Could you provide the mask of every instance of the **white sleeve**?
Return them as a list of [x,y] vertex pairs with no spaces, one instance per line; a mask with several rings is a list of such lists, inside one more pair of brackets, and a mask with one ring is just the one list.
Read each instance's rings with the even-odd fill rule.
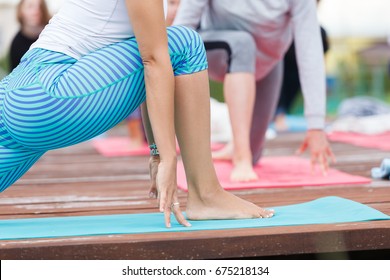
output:
[[173,25],[182,25],[190,27],[194,29],[197,28],[200,23],[201,18],[203,13],[208,6],[210,0],[181,0],[179,8],[175,19],[173,23]]
[[325,67],[323,49],[321,38],[320,29],[317,17],[316,1],[312,0],[291,0],[291,13],[293,26],[294,40],[301,87],[304,98],[305,115],[309,129],[323,129],[325,125],[326,103]]

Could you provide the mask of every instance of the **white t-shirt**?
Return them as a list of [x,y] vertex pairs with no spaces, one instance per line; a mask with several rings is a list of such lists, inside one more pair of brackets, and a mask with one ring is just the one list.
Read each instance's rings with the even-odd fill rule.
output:
[[[125,40],[135,35],[134,34],[129,18],[126,5],[124,0],[66,0],[56,15],[51,19],[49,23],[42,32],[39,38],[30,48],[42,48],[63,53],[77,59],[93,51],[108,45]],[[166,0],[164,0],[164,8],[166,12]]]

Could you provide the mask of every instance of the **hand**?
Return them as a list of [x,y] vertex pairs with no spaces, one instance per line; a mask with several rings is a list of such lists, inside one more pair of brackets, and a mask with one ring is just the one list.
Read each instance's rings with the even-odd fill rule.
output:
[[297,149],[297,154],[301,154],[308,148],[310,149],[311,157],[311,168],[313,173],[316,163],[318,162],[321,168],[323,175],[326,175],[329,168],[329,160],[334,163],[336,160],[328,141],[325,132],[322,130],[308,130],[305,138],[302,144],[298,150]]
[[158,166],[160,162],[160,156],[156,155],[158,156],[151,156],[149,160],[149,171],[151,180],[151,184],[149,192],[149,197],[152,198],[156,198],[158,197],[158,193],[157,184],[156,182],[158,170]]
[[165,224],[167,228],[171,227],[171,212],[175,215],[176,220],[181,224],[185,226],[192,226],[184,217],[180,209],[177,196],[177,181],[176,174],[177,164],[176,160],[167,162],[160,161],[158,165],[158,170],[155,182],[158,192],[158,196],[159,206],[160,212],[164,212],[165,220]]

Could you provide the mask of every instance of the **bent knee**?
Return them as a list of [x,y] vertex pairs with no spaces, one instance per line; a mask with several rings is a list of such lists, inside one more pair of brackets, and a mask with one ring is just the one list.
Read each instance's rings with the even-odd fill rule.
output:
[[[247,32],[243,31],[238,31],[240,32],[235,32],[231,39],[231,43],[234,47],[234,45],[239,46],[239,50],[244,51],[255,52],[256,48],[256,45],[255,40],[251,34]],[[234,49],[235,51],[238,49]]]
[[177,51],[180,47],[189,48],[197,48],[202,47],[204,46],[203,41],[198,32],[191,28],[184,26],[171,26],[167,28],[168,35],[168,39],[169,43],[173,43],[175,44],[175,48]]
[[255,72],[256,58],[256,49],[257,51],[256,43],[253,37],[249,33],[245,32],[237,32],[231,39],[229,43],[231,47],[232,51],[231,63],[230,72],[248,72],[253,73]]
[[199,71],[204,70],[208,68],[206,53],[203,42],[199,34],[194,30],[190,28],[182,26],[173,26],[168,28],[168,41],[172,64],[175,75],[187,74],[194,73]]

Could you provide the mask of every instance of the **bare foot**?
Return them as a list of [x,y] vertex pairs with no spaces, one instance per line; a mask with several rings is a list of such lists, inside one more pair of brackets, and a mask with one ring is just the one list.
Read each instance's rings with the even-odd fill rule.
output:
[[286,116],[283,114],[278,114],[275,118],[275,129],[278,131],[287,131],[288,129],[287,121],[286,120]]
[[269,218],[274,215],[274,211],[261,208],[252,203],[242,199],[220,188],[218,188],[213,194],[209,194],[205,197],[200,198],[194,194],[189,195],[187,205],[186,212],[187,218],[191,220],[224,219],[238,219],[261,218]]
[[232,171],[230,175],[230,180],[234,182],[241,182],[256,181],[259,179],[253,168],[252,164],[249,162],[242,161],[240,162],[234,163],[234,166]]
[[233,155],[233,151],[234,147],[232,142],[229,142],[221,149],[213,152],[212,154],[212,158],[216,160],[232,160]]

